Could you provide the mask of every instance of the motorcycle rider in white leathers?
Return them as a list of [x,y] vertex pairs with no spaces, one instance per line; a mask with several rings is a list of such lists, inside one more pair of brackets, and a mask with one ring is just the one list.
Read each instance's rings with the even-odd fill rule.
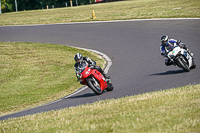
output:
[[165,58],[165,65],[168,66],[173,64],[173,63],[167,56],[168,52],[167,54],[167,50],[170,51],[174,49],[174,47],[178,45],[179,46],[184,49],[188,51],[188,52],[193,58],[193,53],[192,53],[187,49],[186,45],[181,42],[181,40],[169,39],[170,38],[166,35],[163,35],[161,38],[161,43],[162,43],[160,47],[161,55],[163,55]]

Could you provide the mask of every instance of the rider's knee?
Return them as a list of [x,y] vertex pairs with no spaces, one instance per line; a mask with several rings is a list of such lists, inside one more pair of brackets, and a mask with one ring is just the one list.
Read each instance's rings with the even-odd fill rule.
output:
[[172,65],[173,63],[173,62],[169,60],[165,60],[165,65],[168,66]]

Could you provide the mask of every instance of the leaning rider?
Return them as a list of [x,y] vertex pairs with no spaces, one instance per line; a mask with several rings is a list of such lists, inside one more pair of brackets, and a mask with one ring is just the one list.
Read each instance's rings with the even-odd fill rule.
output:
[[173,64],[173,63],[167,56],[168,53],[167,53],[166,49],[169,51],[173,50],[174,47],[178,45],[179,46],[184,49],[188,51],[188,52],[193,58],[193,53],[192,53],[187,49],[186,45],[181,42],[181,40],[169,39],[170,38],[166,35],[163,35],[161,38],[161,43],[162,43],[160,47],[161,55],[163,55],[165,58],[165,65],[168,66]]
[[79,81],[78,70],[78,65],[84,62],[87,62],[90,68],[93,68],[98,70],[106,79],[110,79],[109,75],[108,77],[107,75],[102,69],[101,67],[96,65],[96,62],[91,59],[88,57],[84,57],[79,53],[77,53],[74,57],[74,59],[76,63],[75,62],[74,67],[76,72],[76,76]]

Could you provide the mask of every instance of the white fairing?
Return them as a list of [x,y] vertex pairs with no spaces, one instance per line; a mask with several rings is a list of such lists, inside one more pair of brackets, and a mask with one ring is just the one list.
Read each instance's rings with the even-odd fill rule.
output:
[[193,63],[192,62],[192,58],[187,51],[187,50],[184,49],[179,47],[180,46],[176,46],[173,50],[168,53],[168,55],[167,55],[170,60],[174,62],[173,58],[174,60],[174,56],[175,57],[179,55],[181,53],[182,56],[183,54],[184,58],[185,56],[189,64],[187,65],[190,67],[192,67]]

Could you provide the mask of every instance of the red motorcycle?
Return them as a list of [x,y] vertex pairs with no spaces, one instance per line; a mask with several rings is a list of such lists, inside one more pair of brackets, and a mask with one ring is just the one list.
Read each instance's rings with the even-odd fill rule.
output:
[[86,85],[91,89],[98,95],[101,95],[102,94],[104,90],[111,91],[115,88],[113,86],[110,79],[108,80],[106,80],[102,74],[98,71],[96,69],[92,68],[89,67],[87,62],[84,62],[78,66],[78,72],[79,78],[82,82],[82,83]]

